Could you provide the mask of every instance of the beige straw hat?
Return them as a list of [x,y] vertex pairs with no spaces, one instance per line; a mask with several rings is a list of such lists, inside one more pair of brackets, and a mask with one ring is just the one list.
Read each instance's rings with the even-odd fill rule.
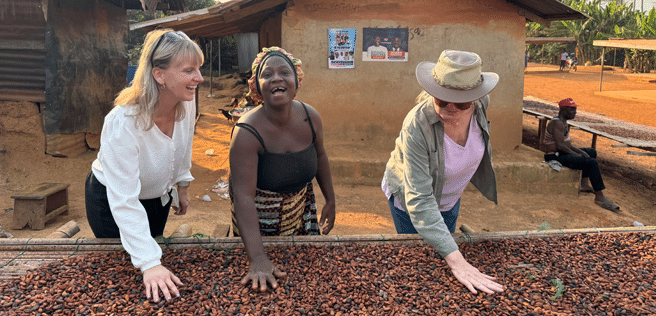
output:
[[461,103],[474,101],[479,99],[490,93],[499,81],[499,77],[496,73],[488,72],[481,72],[482,61],[479,55],[470,52],[450,50],[444,50],[436,63],[430,62],[422,62],[417,65],[416,70],[416,76],[419,83],[429,94],[443,101]]

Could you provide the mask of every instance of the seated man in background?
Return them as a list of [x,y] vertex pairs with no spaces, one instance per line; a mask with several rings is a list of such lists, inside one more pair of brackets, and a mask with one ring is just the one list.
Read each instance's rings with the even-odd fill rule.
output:
[[570,138],[569,127],[567,120],[571,120],[575,118],[577,110],[577,105],[570,97],[559,102],[559,111],[558,116],[553,118],[547,125],[544,142],[545,161],[555,160],[559,162],[564,166],[573,169],[582,170],[582,177],[580,187],[580,192],[589,192],[595,194],[595,203],[603,208],[617,213],[621,209],[611,201],[606,198],[603,193],[605,186],[601,176],[598,163],[596,159],[597,155],[596,150],[592,148],[579,148],[572,146]]

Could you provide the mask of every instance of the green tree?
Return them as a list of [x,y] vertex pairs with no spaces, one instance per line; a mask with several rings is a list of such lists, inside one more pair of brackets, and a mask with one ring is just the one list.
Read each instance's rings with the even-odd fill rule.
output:
[[593,40],[605,40],[617,36],[616,32],[617,28],[631,31],[637,29],[636,16],[632,4],[623,4],[616,2],[610,2],[604,5],[600,0],[587,1],[581,0],[562,0],[563,3],[589,16],[586,20],[575,20],[555,21],[548,28],[543,27],[527,26],[527,31],[531,31],[531,36],[566,37],[572,37],[576,38],[576,43],[559,43],[545,44],[541,51],[536,48],[531,52],[531,56],[540,56],[543,60],[550,61],[552,57],[564,51],[572,52],[577,50],[579,63],[584,63],[588,61],[597,62],[601,59],[602,48],[593,46]]
[[[615,34],[619,37],[637,39],[656,38],[656,9],[652,8],[648,13],[638,12],[635,13],[636,28],[630,29],[615,27]],[[633,72],[647,73],[656,68],[654,60],[656,56],[656,52],[652,50],[648,50],[628,49],[626,55],[626,67]]]
[[[145,38],[146,32],[139,30],[129,31],[126,41],[128,48],[128,65],[137,65],[139,57],[141,53],[142,45]],[[176,14],[181,12],[167,12],[166,14],[162,12],[157,12],[153,15],[148,15],[142,10],[127,10],[127,19],[129,24],[133,24]],[[214,0],[185,0],[185,11],[193,11],[217,5]]]

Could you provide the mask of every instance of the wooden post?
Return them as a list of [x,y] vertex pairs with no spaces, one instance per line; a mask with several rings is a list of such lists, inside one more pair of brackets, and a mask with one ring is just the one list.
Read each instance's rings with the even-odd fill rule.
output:
[[221,74],[221,38],[218,38],[217,41],[217,46],[218,54],[217,52],[218,60],[218,75],[220,78]]
[[186,238],[190,237],[193,233],[192,228],[190,225],[185,223],[185,224],[180,225],[169,237],[170,238]]
[[546,131],[546,127],[549,120],[548,118],[544,117],[539,117],[538,138],[538,149],[544,151],[544,139]]
[[76,222],[77,221],[72,220],[67,223],[63,225],[54,232],[49,235],[48,238],[70,238],[79,232],[80,232],[80,229]]
[[600,87],[599,91],[601,92],[602,91],[603,75],[604,67],[604,63],[605,47],[602,48],[601,65],[601,72],[600,83]]
[[212,58],[213,54],[212,55],[213,47],[213,40],[210,40],[209,56],[210,74],[210,83],[209,81],[210,90],[209,95],[206,97],[210,98],[213,97],[213,62]]
[[596,149],[597,138],[597,134],[593,134],[591,147],[594,149]]

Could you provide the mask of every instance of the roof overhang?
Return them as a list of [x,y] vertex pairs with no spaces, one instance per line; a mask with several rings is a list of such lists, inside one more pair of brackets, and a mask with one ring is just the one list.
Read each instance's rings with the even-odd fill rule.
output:
[[152,12],[156,10],[161,11],[176,11],[181,12],[185,11],[185,7],[184,0],[104,0],[107,2],[114,5],[125,9],[138,10],[148,10]]
[[538,44],[555,43],[576,42],[576,39],[573,37],[527,37],[525,41],[527,45],[528,44]]
[[[140,30],[148,31],[158,28],[170,28],[182,31],[191,36],[210,38],[214,38],[246,32],[257,32],[264,21],[268,18],[284,11],[289,3],[299,2],[303,0],[234,0],[218,4],[209,8],[133,24],[130,25],[130,30]],[[518,8],[518,14],[529,20],[548,26],[551,21],[587,19],[588,16],[565,5],[556,0],[505,0]],[[110,1],[120,1],[118,0],[106,0]]]
[[652,50],[656,50],[656,39],[612,39],[608,40],[597,40],[593,41],[593,46],[608,47],[616,48],[637,49]]
[[548,27],[552,21],[572,20],[587,19],[590,17],[556,0],[507,0],[505,1],[516,6],[520,9],[518,13],[531,21],[536,22],[546,27]]
[[279,14],[284,11],[289,0],[235,0],[225,3],[220,3],[214,6],[204,9],[188,12],[153,20],[132,24],[130,26],[130,30],[140,29],[148,31],[158,28],[170,28],[183,31],[189,36],[209,38],[216,38],[240,33],[257,32],[264,21],[270,17]]

